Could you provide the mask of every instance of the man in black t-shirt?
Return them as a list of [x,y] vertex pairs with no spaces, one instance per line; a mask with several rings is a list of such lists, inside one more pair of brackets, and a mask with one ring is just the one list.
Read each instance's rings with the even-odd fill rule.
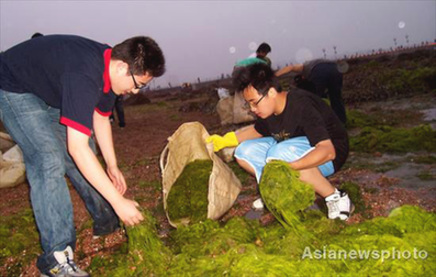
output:
[[328,208],[328,217],[332,219],[337,218],[344,220],[348,219],[353,207],[347,194],[334,188],[326,178],[339,170],[346,160],[348,153],[348,138],[347,133],[340,121],[330,108],[318,97],[308,92],[298,89],[288,92],[281,91],[273,72],[269,66],[260,63],[245,67],[233,78],[237,91],[242,93],[252,112],[256,114],[258,118],[255,124],[238,132],[229,132],[223,136],[215,135],[210,136],[206,141],[214,143],[214,150],[218,151],[225,147],[238,146],[235,151],[235,156],[240,166],[255,176],[259,183],[261,178],[263,169],[267,162],[271,160],[282,160],[288,162],[291,168],[299,171],[301,180],[312,185],[316,193],[324,197]]
[[[112,48],[108,46],[82,37],[69,35],[47,35],[26,41],[0,53],[0,115],[6,129],[23,152],[27,177],[30,186],[31,201],[40,236],[43,253],[38,257],[37,265],[43,276],[89,276],[78,268],[73,259],[73,251],[76,239],[71,200],[64,176],[68,175],[73,185],[83,200],[94,221],[94,235],[104,235],[115,231],[119,226],[117,215],[127,225],[135,225],[144,219],[137,207],[137,203],[123,196],[127,188],[125,180],[117,164],[109,119],[116,95],[136,93],[155,77],[161,76],[164,72],[165,61],[161,50],[153,39],[146,37],[136,37],[128,39]],[[106,172],[102,167],[93,150],[92,132],[97,139],[107,167]]]

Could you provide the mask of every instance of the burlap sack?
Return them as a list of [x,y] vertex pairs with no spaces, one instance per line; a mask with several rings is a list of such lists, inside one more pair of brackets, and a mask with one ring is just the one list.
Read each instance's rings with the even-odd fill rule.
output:
[[224,99],[219,100],[218,104],[217,102],[216,110],[220,118],[221,125],[223,126],[228,125],[233,123],[233,96],[231,96]]
[[2,155],[2,159],[6,162],[15,163],[24,163],[24,159],[23,154],[19,146],[16,144]]
[[230,124],[236,124],[254,121],[256,117],[248,110],[244,109],[245,101],[241,93],[237,93],[234,95],[220,100],[216,106],[216,110],[220,118],[221,124],[222,126]]
[[242,95],[242,93],[235,93],[233,103],[233,123],[236,124],[254,121],[255,119],[255,115],[249,111],[250,110],[244,108],[245,104],[245,100]]
[[[230,168],[213,152],[213,145],[204,143],[209,134],[200,122],[189,122],[181,125],[172,136],[168,138],[168,143],[162,152],[160,158],[160,165],[162,177],[164,204],[165,212],[167,209],[167,198],[172,186],[180,175],[186,165],[191,162],[198,159],[202,160],[209,159],[213,161],[213,168],[209,179],[208,202],[208,207],[207,218],[215,220],[221,217],[224,213],[230,209],[239,194],[241,187],[241,183]],[[170,219],[167,212],[166,213],[169,223],[174,227],[178,227]]]
[[26,178],[25,171],[25,166],[23,162],[5,161],[3,158],[2,152],[0,150],[0,188],[14,187],[15,186],[20,184],[24,182]]
[[0,151],[5,152],[15,145],[15,143],[12,139],[9,134],[1,132],[0,133]]

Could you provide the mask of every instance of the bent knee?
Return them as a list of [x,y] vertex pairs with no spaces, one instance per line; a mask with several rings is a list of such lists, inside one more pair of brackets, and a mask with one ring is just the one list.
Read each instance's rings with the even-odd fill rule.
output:
[[268,161],[273,160],[282,160],[290,162],[297,160],[301,157],[302,153],[302,151],[296,147],[291,145],[284,145],[278,144],[272,147],[271,147],[267,154],[267,159]]
[[31,165],[42,174],[48,177],[60,177],[64,176],[66,171],[65,162],[64,158],[63,153],[59,152],[37,152],[32,158]]
[[253,154],[255,152],[253,147],[250,147],[250,143],[249,143],[246,141],[245,141],[240,144],[239,144],[235,150],[234,157],[235,155],[236,160],[242,159],[246,159],[247,157],[251,157]]

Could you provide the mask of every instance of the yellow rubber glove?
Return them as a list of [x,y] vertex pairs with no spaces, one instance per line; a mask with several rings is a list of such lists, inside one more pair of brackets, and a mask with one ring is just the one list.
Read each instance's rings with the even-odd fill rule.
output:
[[224,135],[225,136],[220,136],[215,134],[210,136],[206,140],[207,143],[213,143],[214,147],[214,152],[217,152],[223,148],[237,146],[239,143],[236,136],[235,132],[229,132]]

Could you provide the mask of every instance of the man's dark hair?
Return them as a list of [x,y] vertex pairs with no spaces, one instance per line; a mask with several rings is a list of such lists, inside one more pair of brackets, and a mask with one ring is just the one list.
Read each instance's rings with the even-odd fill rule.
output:
[[151,38],[142,36],[138,36],[126,40],[121,43],[114,46],[112,50],[112,58],[120,60],[127,63],[132,71],[134,75],[142,75],[147,73],[154,77],[159,77],[163,75],[165,71],[165,58],[158,44]]
[[34,33],[31,37],[31,39],[32,39],[43,36],[43,34],[38,32]]
[[260,44],[256,51],[256,53],[263,52],[261,53],[266,53],[266,54],[270,52],[271,52],[271,48],[270,45],[264,42]]
[[241,92],[245,90],[249,85],[253,86],[257,90],[259,94],[265,95],[272,86],[279,92],[283,91],[270,66],[263,63],[257,63],[249,66],[239,68],[235,73],[233,77],[233,85],[237,92]]

